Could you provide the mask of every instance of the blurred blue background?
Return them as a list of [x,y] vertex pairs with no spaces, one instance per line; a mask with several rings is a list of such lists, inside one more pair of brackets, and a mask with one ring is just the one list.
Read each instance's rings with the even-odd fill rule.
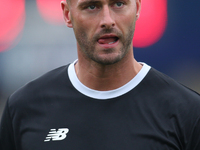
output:
[[[20,87],[29,81],[34,79],[48,71],[60,66],[68,64],[77,58],[75,38],[73,34],[73,30],[66,27],[63,22],[62,24],[56,24],[50,23],[43,18],[38,10],[36,0],[26,0],[25,9],[26,14],[24,27],[19,37],[19,41],[16,45],[1,52],[0,53],[0,117],[1,117],[4,106],[8,96]],[[168,0],[167,8],[168,12],[168,20],[166,29],[161,39],[156,43],[148,47],[142,48],[134,48],[135,58],[141,62],[145,62],[155,68],[200,93],[200,14],[200,0]]]

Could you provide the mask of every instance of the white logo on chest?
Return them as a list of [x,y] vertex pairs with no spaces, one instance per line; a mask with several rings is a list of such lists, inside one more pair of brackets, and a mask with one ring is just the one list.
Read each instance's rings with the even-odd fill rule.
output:
[[68,131],[69,133],[69,129],[67,128],[61,128],[56,131],[56,129],[50,129],[49,133],[44,141],[45,142],[47,142],[51,140],[53,141],[57,141],[64,140],[67,136]]

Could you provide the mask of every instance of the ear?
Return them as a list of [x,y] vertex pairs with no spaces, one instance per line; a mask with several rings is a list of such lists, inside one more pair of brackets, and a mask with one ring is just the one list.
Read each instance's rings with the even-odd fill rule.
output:
[[136,16],[136,20],[138,20],[140,15],[141,7],[141,1],[143,0],[136,0],[136,5],[137,9]]
[[64,20],[66,25],[71,28],[74,27],[72,25],[70,12],[69,7],[69,3],[68,5],[66,1],[61,1],[61,6],[63,13]]

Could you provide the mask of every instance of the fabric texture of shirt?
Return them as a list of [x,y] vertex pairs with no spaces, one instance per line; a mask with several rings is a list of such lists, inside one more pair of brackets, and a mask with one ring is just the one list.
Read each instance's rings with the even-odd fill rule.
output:
[[75,62],[69,65],[61,67],[49,72],[35,80],[30,82],[21,88],[8,98],[0,126],[0,149],[3,150],[200,150],[200,95],[170,78],[144,63],[140,72],[128,83],[118,89],[107,91],[99,91],[93,90],[83,85],[77,78],[74,67]]

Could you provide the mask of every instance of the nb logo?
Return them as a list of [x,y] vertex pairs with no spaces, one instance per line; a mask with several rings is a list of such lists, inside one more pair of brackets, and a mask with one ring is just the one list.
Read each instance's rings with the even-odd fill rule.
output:
[[57,141],[64,140],[67,136],[68,131],[69,133],[69,129],[67,128],[61,128],[56,131],[56,129],[51,129],[49,133],[44,141],[45,142],[47,142],[51,140],[53,141]]

